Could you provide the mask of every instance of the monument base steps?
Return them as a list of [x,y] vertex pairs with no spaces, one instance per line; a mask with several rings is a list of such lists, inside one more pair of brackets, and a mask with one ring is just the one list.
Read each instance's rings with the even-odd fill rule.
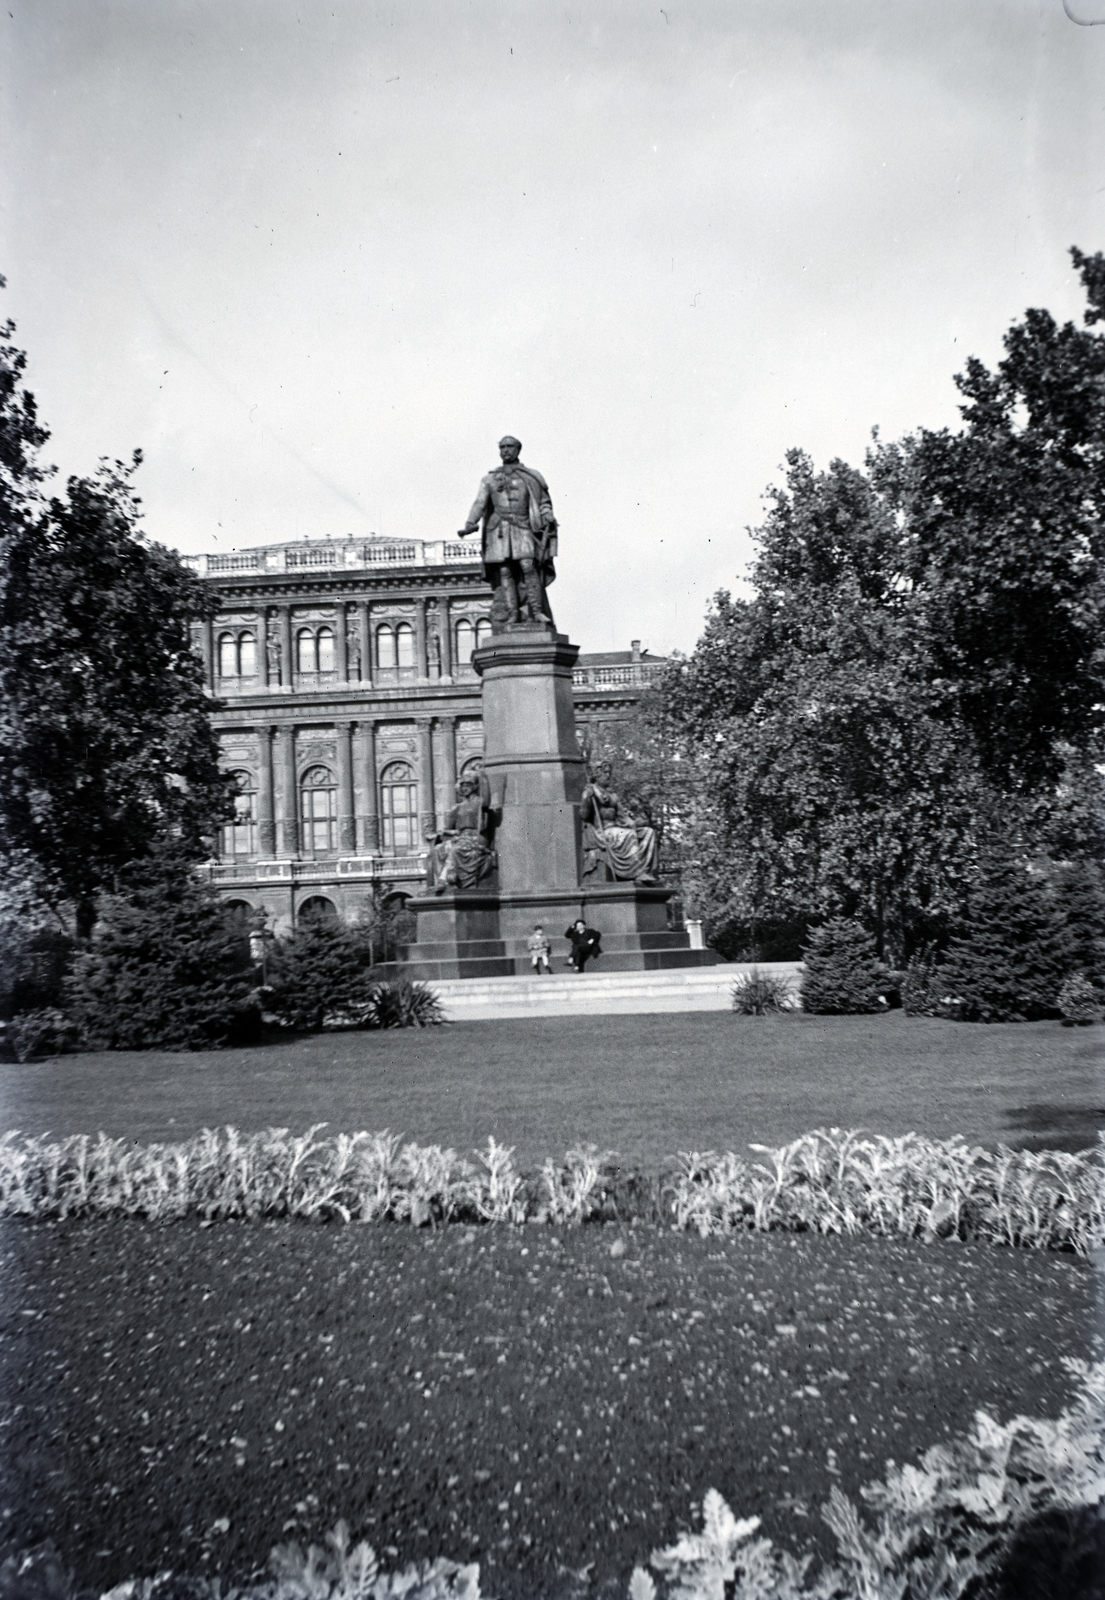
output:
[[[729,1011],[732,987],[737,980],[754,969],[749,965],[728,962],[716,966],[658,971],[604,971],[589,964],[582,976],[563,971],[562,958],[555,958],[553,975],[449,978],[431,983],[450,1021],[564,1016]],[[785,979],[796,993],[801,972],[800,963],[759,963],[758,970]]]

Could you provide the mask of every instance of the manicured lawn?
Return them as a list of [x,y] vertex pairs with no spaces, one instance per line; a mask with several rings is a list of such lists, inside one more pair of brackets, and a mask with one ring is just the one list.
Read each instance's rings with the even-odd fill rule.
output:
[[148,1141],[184,1138],[204,1126],[232,1123],[247,1132],[274,1125],[300,1130],[320,1120],[341,1131],[392,1129],[413,1140],[468,1150],[492,1137],[516,1147],[519,1165],[533,1166],[583,1140],[617,1151],[624,1160],[654,1167],[679,1149],[732,1149],[744,1153],[749,1142],[781,1144],[817,1126],[860,1126],[882,1134],[962,1135],[970,1141],[1068,1149],[1088,1146],[1105,1122],[1101,1029],[1065,1029],[1055,1022],[980,1027],[894,1014],[829,1019],[798,1014],[750,1020],[723,1013],[464,1022],[428,1030],[323,1035],[251,1049],[219,1052],[100,1054],[0,1067],[0,1129],[19,1128],[26,1134],[96,1132]]

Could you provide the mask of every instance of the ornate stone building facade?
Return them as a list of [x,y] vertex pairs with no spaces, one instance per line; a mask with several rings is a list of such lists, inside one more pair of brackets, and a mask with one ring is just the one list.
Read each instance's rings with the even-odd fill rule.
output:
[[[275,544],[229,554],[186,558],[188,565],[220,591],[220,614],[197,631],[211,694],[220,702],[214,718],[226,768],[235,774],[239,787],[237,819],[224,827],[212,878],[228,899],[265,912],[272,926],[285,930],[315,901],[350,917],[376,893],[420,891],[426,877],[426,835],[442,824],[460,775],[479,766],[483,747],[480,684],[468,658],[490,633],[490,593],[482,577],[477,542],[369,539]],[[590,725],[625,718],[643,688],[664,666],[634,646],[629,651],[579,657],[573,689],[579,738],[586,744]]]

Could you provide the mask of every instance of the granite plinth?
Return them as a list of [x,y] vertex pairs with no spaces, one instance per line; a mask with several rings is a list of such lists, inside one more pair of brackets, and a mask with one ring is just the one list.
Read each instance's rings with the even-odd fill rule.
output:
[[530,971],[529,937],[540,923],[552,946],[554,963],[561,968],[569,949],[563,930],[579,917],[602,933],[601,971],[625,971],[710,966],[720,959],[712,950],[692,950],[687,932],[669,927],[670,887],[620,882],[580,882],[582,855],[580,805],[587,775],[575,732],[571,677],[579,649],[549,625],[517,624],[497,633],[471,657],[481,678],[485,745],[483,764],[498,821],[494,842],[498,860],[498,882],[476,890],[421,896],[407,902],[416,919],[416,940],[403,951],[395,973],[420,981],[515,975]]
[[721,958],[712,950],[691,950],[687,931],[668,926],[668,904],[674,891],[665,887],[615,883],[596,890],[522,893],[479,896],[450,895],[421,898],[407,903],[417,918],[418,939],[401,953],[402,974],[415,981],[465,977],[524,975],[532,965],[527,943],[536,923],[541,925],[550,941],[554,967],[562,968],[570,949],[564,930],[579,917],[602,934],[602,953],[595,964],[595,971],[662,970],[715,965]]

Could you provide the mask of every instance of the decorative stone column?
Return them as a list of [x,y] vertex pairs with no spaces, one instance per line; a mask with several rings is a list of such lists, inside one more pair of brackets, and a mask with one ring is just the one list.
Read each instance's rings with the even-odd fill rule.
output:
[[204,664],[206,685],[210,692],[215,693],[215,652],[213,619],[205,618],[201,625],[201,650]]
[[418,737],[419,769],[418,778],[419,810],[419,843],[428,832],[434,831],[436,826],[434,799],[431,720],[427,718],[418,718],[416,722]]
[[354,854],[356,850],[356,829],[354,809],[352,756],[352,722],[340,720],[336,725],[336,743],[338,786],[338,832],[339,850],[344,854]]
[[334,632],[335,636],[335,663],[339,685],[344,685],[349,680],[346,623],[346,605],[344,601],[338,601],[335,606]]
[[268,650],[268,608],[262,605],[258,607],[258,620],[256,632],[256,662],[259,687],[266,690],[270,681]]
[[296,858],[299,848],[298,805],[299,801],[295,767],[295,734],[292,726],[281,726],[276,729],[275,774],[281,801],[282,819],[277,829],[278,853],[283,858]]
[[428,676],[426,610],[426,600],[419,596],[415,601],[415,649],[416,675],[421,680],[426,680]]
[[451,680],[453,675],[453,647],[449,597],[446,592],[438,597],[439,630],[441,642],[441,665],[443,678]]
[[364,823],[364,846],[366,853],[373,854],[379,850],[378,789],[376,746],[376,724],[370,720],[361,724],[364,740],[364,784],[366,800]]
[[266,724],[257,729],[259,751],[258,812],[258,831],[259,855],[270,859],[276,854],[276,835],[274,805],[273,762],[273,728]]
[[371,683],[373,675],[372,648],[369,608],[368,601],[359,601],[356,608],[361,660],[361,682]]
[[281,687],[289,691],[295,688],[295,667],[292,648],[291,608],[289,604],[282,604],[277,607],[281,653]]
[[443,801],[441,823],[444,824],[444,814],[455,804],[457,775],[456,746],[456,730],[457,720],[455,716],[446,716],[439,719],[442,735],[443,769],[442,775]]

